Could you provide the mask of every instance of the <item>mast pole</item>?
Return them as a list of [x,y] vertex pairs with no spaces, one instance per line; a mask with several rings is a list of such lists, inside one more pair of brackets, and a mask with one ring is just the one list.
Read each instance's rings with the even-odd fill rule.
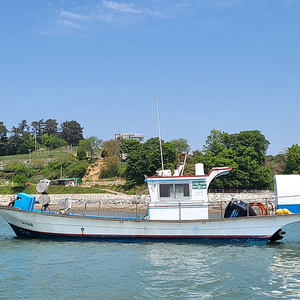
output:
[[161,132],[160,127],[159,113],[158,106],[158,102],[156,97],[156,102],[157,114],[158,126],[159,134],[160,150],[161,158],[162,170],[164,171],[163,155],[162,150]]

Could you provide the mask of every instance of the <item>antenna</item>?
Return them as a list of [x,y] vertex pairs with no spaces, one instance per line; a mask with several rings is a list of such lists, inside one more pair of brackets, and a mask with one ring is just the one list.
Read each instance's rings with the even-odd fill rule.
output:
[[162,170],[164,170],[163,156],[162,149],[161,135],[160,126],[159,116],[158,103],[157,99],[156,97],[156,102],[157,114],[158,124],[159,136],[160,148],[161,158]]

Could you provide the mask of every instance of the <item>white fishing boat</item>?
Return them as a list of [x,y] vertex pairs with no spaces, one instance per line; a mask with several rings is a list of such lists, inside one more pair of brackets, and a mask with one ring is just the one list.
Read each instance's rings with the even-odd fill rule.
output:
[[[287,198],[288,194],[277,196],[275,204],[271,206],[267,203],[248,203],[233,199],[219,217],[213,219],[209,214],[208,187],[214,178],[230,173],[231,168],[225,167],[213,168],[208,174],[204,174],[203,164],[195,164],[195,175],[189,176],[183,175],[182,166],[172,174],[170,170],[159,171],[157,176],[149,177],[145,179],[148,186],[150,200],[147,207],[147,214],[144,218],[134,217],[109,217],[72,213],[68,209],[71,205],[71,199],[65,199],[59,203],[60,209],[56,212],[45,209],[49,206],[50,199],[47,193],[47,182],[40,182],[37,186],[37,191],[43,193],[37,200],[35,196],[24,193],[19,193],[9,206],[0,206],[0,213],[14,231],[17,237],[74,240],[88,240],[134,242],[154,241],[187,242],[219,242],[234,243],[238,242],[251,243],[264,243],[276,241],[282,239],[284,234],[282,227],[288,224],[300,221],[300,213],[290,213],[285,207],[289,206]],[[293,209],[300,207],[300,198],[292,197],[292,205]],[[262,207],[262,213],[255,214],[250,204]],[[281,180],[275,189],[280,190]],[[224,208],[220,204],[220,209]]]

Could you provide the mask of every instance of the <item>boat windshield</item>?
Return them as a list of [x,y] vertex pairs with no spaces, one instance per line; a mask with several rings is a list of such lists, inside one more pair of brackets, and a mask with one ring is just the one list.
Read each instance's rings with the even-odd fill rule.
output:
[[159,198],[165,199],[166,200],[167,198],[172,199],[176,198],[177,199],[189,199],[190,197],[190,188],[188,183],[172,184],[174,183],[168,183],[164,184],[160,184],[159,187]]

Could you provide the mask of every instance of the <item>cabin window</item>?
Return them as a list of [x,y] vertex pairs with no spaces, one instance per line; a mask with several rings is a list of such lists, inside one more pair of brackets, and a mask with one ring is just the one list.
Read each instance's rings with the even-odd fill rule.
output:
[[160,197],[174,197],[173,186],[173,184],[161,184],[160,187]]
[[189,197],[189,185],[187,184],[176,184],[175,187],[175,196],[176,198],[181,197],[179,198],[185,197]]
[[160,194],[160,198],[176,198],[180,199],[185,198],[189,198],[190,196],[190,191],[189,184],[185,183],[187,184],[160,184],[159,189]]

